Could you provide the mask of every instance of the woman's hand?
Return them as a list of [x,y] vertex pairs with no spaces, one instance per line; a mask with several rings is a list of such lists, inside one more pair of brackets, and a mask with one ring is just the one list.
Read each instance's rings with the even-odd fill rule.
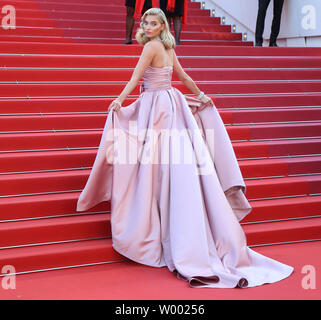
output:
[[211,98],[206,95],[204,95],[200,100],[205,108],[206,107],[208,106],[209,107],[214,106],[214,104]]
[[121,102],[117,99],[116,99],[112,101],[108,108],[108,112],[110,112],[112,110],[117,111],[119,110],[121,106]]

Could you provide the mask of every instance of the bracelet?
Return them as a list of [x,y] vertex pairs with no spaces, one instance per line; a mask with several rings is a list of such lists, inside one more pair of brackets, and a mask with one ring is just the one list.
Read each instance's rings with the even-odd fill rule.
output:
[[197,98],[198,100],[202,100],[200,99],[205,95],[204,92],[201,91],[198,97]]

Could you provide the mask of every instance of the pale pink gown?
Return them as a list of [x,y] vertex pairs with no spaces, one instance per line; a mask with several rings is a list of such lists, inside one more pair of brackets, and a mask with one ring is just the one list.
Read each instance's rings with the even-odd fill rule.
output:
[[[144,89],[139,98],[128,106],[116,111],[109,112],[104,129],[96,158],[90,175],[77,203],[77,211],[84,211],[103,201],[111,201],[111,223],[113,247],[119,253],[132,260],[149,266],[160,267],[167,266],[178,278],[189,282],[190,287],[232,288],[237,287],[252,287],[281,280],[289,276],[293,271],[292,267],[257,253],[247,246],[245,235],[239,221],[249,214],[252,209],[245,196],[246,188],[230,139],[216,107],[208,107],[203,109],[191,108],[183,94],[177,89],[171,86],[172,66],[157,68],[149,66],[143,75]],[[184,160],[185,155],[190,161]]]

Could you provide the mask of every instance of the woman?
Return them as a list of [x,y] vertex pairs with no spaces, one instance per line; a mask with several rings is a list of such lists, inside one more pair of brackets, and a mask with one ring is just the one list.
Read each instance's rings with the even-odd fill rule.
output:
[[[98,151],[91,173],[77,203],[77,211],[84,211],[103,201],[111,201],[111,224],[113,248],[119,253],[136,262],[155,267],[167,266],[178,278],[189,282],[190,287],[232,288],[237,287],[250,287],[278,281],[290,275],[294,268],[259,254],[247,247],[245,235],[239,223],[252,209],[245,196],[245,185],[231,143],[223,123],[211,99],[202,92],[182,68],[175,53],[175,39],[170,33],[165,14],[160,8],[151,8],[142,17],[136,40],[145,46],[131,78],[122,92],[109,106],[108,115]],[[194,104],[176,88],[170,85],[173,70],[188,89],[198,97],[200,105]],[[121,104],[137,85],[142,76],[144,90],[138,99],[125,108],[121,108]]]
[[165,14],[168,22],[169,28],[170,31],[171,29],[171,20],[173,20],[173,22],[175,37],[176,45],[180,45],[180,38],[182,26],[182,18],[186,12],[186,7],[185,7],[187,4],[185,0],[174,0],[176,1],[170,0],[160,0],[160,7]]

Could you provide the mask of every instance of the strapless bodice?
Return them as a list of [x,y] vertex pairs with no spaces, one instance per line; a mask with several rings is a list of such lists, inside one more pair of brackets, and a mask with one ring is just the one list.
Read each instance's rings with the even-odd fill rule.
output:
[[168,66],[162,67],[161,68],[157,67],[148,66],[145,71],[142,77],[143,81],[143,84],[140,91],[147,91],[166,90],[171,89],[171,83],[173,68],[172,66]]

